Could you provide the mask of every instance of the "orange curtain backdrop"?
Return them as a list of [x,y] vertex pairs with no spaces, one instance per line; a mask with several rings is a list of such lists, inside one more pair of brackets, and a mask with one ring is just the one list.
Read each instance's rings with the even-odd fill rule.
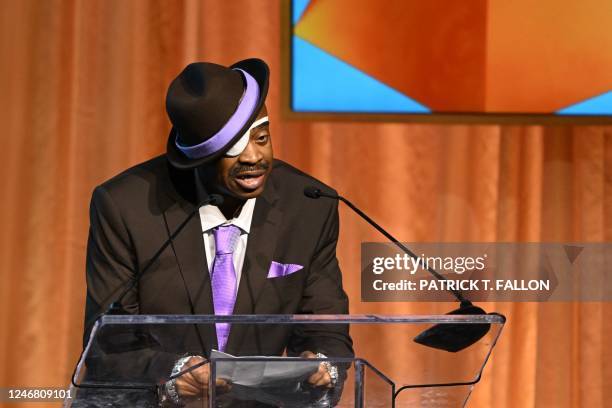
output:
[[[0,118],[3,125],[1,170],[0,231],[0,386],[66,386],[81,347],[84,294],[84,266],[89,197],[94,186],[125,168],[163,152],[169,128],[163,105],[167,84],[189,61],[206,60],[227,64],[256,55],[269,62],[272,72],[268,106],[272,120],[275,154],[337,188],[404,241],[612,241],[612,127],[453,125],[284,121],[280,114],[281,76],[281,33],[288,23],[281,21],[279,0],[185,1],[106,0],[72,1],[0,1],[0,7]],[[471,407],[605,407],[612,401],[612,307],[602,303],[486,304],[487,309],[504,313],[509,320],[482,380],[471,397]],[[382,240],[371,228],[341,206],[341,238],[338,252],[353,313],[444,313],[447,305],[400,303],[359,303],[359,244],[366,240]],[[359,347],[396,346],[391,338],[383,338],[376,344],[363,344]]]

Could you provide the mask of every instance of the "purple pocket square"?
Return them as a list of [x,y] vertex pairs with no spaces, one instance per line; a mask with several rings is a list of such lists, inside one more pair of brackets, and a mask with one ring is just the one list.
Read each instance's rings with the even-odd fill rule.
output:
[[302,265],[294,264],[284,264],[272,261],[267,277],[268,278],[274,278],[287,276],[296,272],[304,268]]

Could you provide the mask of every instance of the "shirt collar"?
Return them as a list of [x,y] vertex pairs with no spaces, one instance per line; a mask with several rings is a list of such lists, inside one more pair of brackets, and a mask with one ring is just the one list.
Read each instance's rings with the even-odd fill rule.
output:
[[247,199],[243,205],[239,215],[231,220],[227,220],[217,206],[209,205],[200,207],[199,211],[202,229],[202,232],[207,232],[221,225],[234,225],[240,228],[243,232],[248,234],[250,230],[256,198]]

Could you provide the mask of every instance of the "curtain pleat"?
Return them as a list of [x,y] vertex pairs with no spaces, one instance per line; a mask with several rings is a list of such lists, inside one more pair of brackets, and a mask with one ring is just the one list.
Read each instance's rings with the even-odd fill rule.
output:
[[[275,155],[329,184],[357,204],[400,239],[408,242],[463,241],[610,241],[612,237],[612,127],[595,126],[442,125],[436,124],[289,121],[281,117],[281,32],[287,28],[280,15],[281,0],[183,1],[141,0],[0,1],[0,120],[3,125],[0,192],[0,386],[66,386],[80,350],[85,292],[84,267],[90,194],[95,186],[124,169],[164,152],[170,126],[163,107],[168,83],[191,61],[204,60],[227,64],[253,56],[264,58],[271,67],[271,86],[268,99]],[[484,307],[507,315],[508,323],[470,402],[472,407],[606,407],[612,400],[612,309],[609,303],[488,303]],[[353,313],[445,313],[447,305],[415,303],[360,303],[360,243],[384,239],[346,208],[341,206],[341,236],[338,253]],[[357,349],[366,352],[395,347],[394,338],[364,335],[355,340]],[[387,363],[408,369],[407,362],[393,361],[393,353],[380,353]]]

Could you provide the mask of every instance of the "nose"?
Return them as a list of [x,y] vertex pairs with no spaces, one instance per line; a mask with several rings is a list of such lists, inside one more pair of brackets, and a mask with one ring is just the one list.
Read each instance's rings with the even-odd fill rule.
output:
[[243,163],[252,164],[258,163],[259,161],[263,159],[263,155],[259,148],[255,142],[250,140],[243,152],[239,155],[238,160]]

